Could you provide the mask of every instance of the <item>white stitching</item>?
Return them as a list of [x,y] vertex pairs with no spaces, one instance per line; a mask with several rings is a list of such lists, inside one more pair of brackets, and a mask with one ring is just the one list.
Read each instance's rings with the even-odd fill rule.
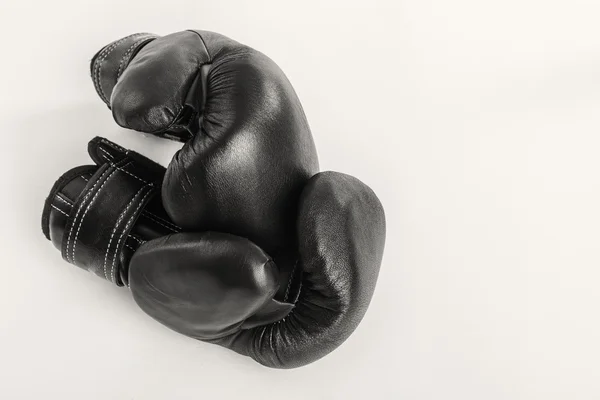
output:
[[144,217],[149,219],[153,222],[167,229],[172,232],[176,233],[180,232],[180,231],[166,225],[165,225],[149,216],[150,215],[143,214]]
[[[106,179],[102,184],[88,205],[80,221],[74,241],[73,240],[71,262],[74,263],[75,248],[76,246],[77,238],[85,216],[91,205],[106,182],[109,180],[110,176],[116,172],[116,168],[108,175]],[[82,201],[74,218],[67,242],[67,260],[68,258],[68,248],[71,236],[78,216],[87,199],[92,194],[93,190],[97,185],[102,178],[109,170],[108,168],[96,181],[92,187],[88,192]],[[125,167],[133,161],[129,161],[122,167]],[[117,165],[112,165],[115,167]]]
[[[135,237],[128,233],[127,237],[132,239],[139,243],[140,245],[146,242],[142,240]],[[69,215],[68,213],[55,206],[54,204],[50,204],[52,208],[53,208],[68,217]],[[126,246],[135,251],[136,249],[128,245]],[[72,207],[72,204],[65,202],[69,207]],[[57,195],[56,197],[61,200],[65,201]]]
[[69,215],[64,211],[60,209],[53,204],[50,204],[52,208],[53,208],[63,214],[68,217]]
[[119,248],[120,243],[132,222],[135,220],[138,211],[142,206],[146,198],[154,191],[150,187],[150,189],[143,197],[140,201],[136,209],[131,216],[123,230],[117,243],[115,252],[113,256],[113,261],[111,267],[111,282],[115,282],[114,276],[117,252]]
[[[172,231],[177,232],[181,231],[182,228],[162,218],[155,214],[154,214],[147,210],[143,210],[142,213],[143,216],[164,227]],[[71,203],[59,196],[59,194],[56,194],[56,198],[67,205],[72,206],[72,203]]]
[[101,98],[104,101],[101,96],[100,93],[99,83],[97,78],[96,77],[96,71],[98,67],[98,63],[101,57],[103,57],[104,53],[111,47],[109,46],[105,46],[100,53],[94,63],[92,74],[92,78],[94,85],[95,88],[98,94]]
[[[74,258],[75,254],[75,250],[79,233],[84,219],[91,206],[104,186],[109,180],[112,175],[118,170],[114,169],[107,177],[106,179],[99,188],[90,201],[84,213],[81,218],[75,237],[73,242],[72,251],[72,256],[71,260],[74,264],[75,260]],[[133,161],[130,161],[123,166],[125,166],[131,163]],[[78,213],[81,209],[80,205]],[[97,181],[94,186],[99,182]],[[75,219],[76,221],[76,216]]]
[[[88,204],[80,220],[73,242],[71,255],[71,259],[74,264],[75,261],[75,251],[79,233],[83,223],[84,219],[88,212],[91,206],[104,186],[109,180],[116,171],[115,169],[108,175],[106,179],[99,188],[94,195]],[[82,208],[80,206],[79,210]]]
[[147,186],[143,186],[143,187],[139,189],[137,193],[133,196],[119,216],[114,226],[109,240],[105,254],[103,266],[104,275],[107,280],[108,278],[107,272],[106,265],[107,267],[108,256],[112,241],[117,230],[121,222],[125,216],[128,210],[134,202],[138,196]]
[[105,149],[101,147],[99,147],[97,148],[105,154],[105,157],[104,157],[109,163],[113,158],[114,160],[114,156],[111,154]]
[[133,52],[134,49],[141,43],[146,40],[148,40],[148,38],[147,37],[139,40],[132,44],[130,48],[126,51],[119,64],[119,67],[117,73],[117,79],[121,76],[121,71],[125,63],[125,62]]
[[101,70],[102,64],[108,57],[118,46],[120,44],[126,40],[136,36],[145,35],[147,33],[137,33],[123,38],[108,46],[99,54],[95,62],[94,81],[96,84],[96,88],[99,95],[104,102],[108,104],[109,103],[104,92],[100,81],[101,75]]
[[126,40],[136,36],[149,35],[148,33],[136,33],[123,38],[110,45],[106,48],[101,53],[96,60],[95,64],[95,70],[94,74],[95,82],[97,82],[97,91],[101,98],[105,103],[109,104],[103,89],[100,81],[102,64],[108,57],[118,46],[120,44]]
[[114,167],[122,172],[123,172],[131,176],[148,185],[153,185],[152,183],[148,182],[134,174],[119,167],[113,164],[110,164]]
[[101,87],[99,69],[100,64],[106,59],[105,55],[110,51],[114,50],[119,43],[129,38],[129,36],[118,41],[111,45],[106,46],[101,52],[95,62],[92,78],[97,92],[101,99],[105,102],[106,101],[103,95],[103,91]]
[[129,233],[127,237],[135,240],[139,243],[142,244],[145,242],[143,241],[142,241],[136,238],[130,234]]
[[145,242],[145,241],[136,237],[132,235],[129,235],[129,237],[136,241],[140,244],[146,243]]
[[66,204],[71,206],[73,204],[69,202],[63,198],[57,193],[55,197],[60,201]]
[[120,152],[125,152],[128,151],[124,148],[115,143],[109,141],[103,138],[101,138],[100,141],[105,144]]
[[[128,233],[127,237],[135,241],[139,244],[141,245],[142,244],[146,242]],[[62,201],[63,202],[72,209],[73,205],[73,204],[67,201],[61,197],[57,194],[56,195],[57,199]],[[54,204],[51,204],[51,206],[68,217],[70,215],[69,214],[55,206]],[[148,210],[144,210],[143,213],[148,213],[155,216],[160,219],[161,218],[147,211]],[[133,248],[129,246],[133,251],[137,250]],[[147,217],[149,216],[145,215],[143,216]],[[168,221],[162,220],[166,222]]]
[[66,256],[68,262],[69,260],[69,246],[74,227],[78,216],[81,211],[82,207],[92,193],[94,188],[95,188],[98,183],[104,176],[109,170],[110,169],[106,169],[100,176],[96,181],[92,187],[88,191],[84,197],[73,219],[72,225],[67,238],[66,247]]
[[79,176],[85,181],[88,182],[89,180],[89,179],[82,175],[83,176]]

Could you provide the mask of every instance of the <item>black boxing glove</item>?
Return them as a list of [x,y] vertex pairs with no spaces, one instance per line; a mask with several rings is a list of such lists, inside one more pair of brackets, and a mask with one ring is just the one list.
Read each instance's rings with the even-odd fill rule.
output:
[[287,283],[284,301],[276,300],[275,294],[281,285],[278,270],[268,254],[245,238],[225,233],[211,232],[185,233],[168,218],[156,194],[165,170],[141,155],[124,149],[104,139],[96,138],[89,144],[89,154],[98,165],[77,167],[63,175],[55,184],[46,200],[42,220],[43,231],[67,261],[86,269],[118,285],[129,284],[134,300],[149,315],[174,330],[194,338],[218,344],[250,357],[267,366],[281,368],[298,367],[319,359],[340,345],[356,328],[366,311],[374,290],[383,253],[385,237],[385,218],[380,202],[372,191],[356,178],[333,172],[319,173],[311,178],[301,191],[295,226],[299,256],[296,267],[300,277],[297,288]]
[[[139,154],[125,149],[103,138],[95,138],[89,143],[88,152],[97,165],[76,167],[61,176],[54,185],[45,203],[42,220],[42,229],[46,236],[62,254],[64,259],[120,286],[131,285],[136,301],[146,310],[146,297],[165,302],[153,305],[161,311],[175,300],[182,314],[165,317],[167,321],[171,318],[185,318],[184,296],[175,292],[184,288],[177,280],[186,278],[195,283],[187,310],[199,319],[195,328],[209,337],[220,336],[236,329],[238,325],[274,322],[288,313],[294,305],[278,303],[273,297],[279,286],[278,271],[270,257],[261,249],[247,239],[226,233],[211,232],[193,233],[181,232],[181,228],[173,223],[165,213],[157,193],[165,172],[164,168]],[[145,256],[161,265],[161,269],[139,268],[144,274],[132,273],[129,269],[132,257],[144,243]],[[181,324],[167,324],[175,330],[188,333]],[[162,289],[171,295],[167,298],[162,297]]]
[[[194,231],[217,230],[245,237],[257,244],[274,258],[280,270],[282,280],[288,281],[296,261],[294,221],[300,192],[306,181],[318,171],[318,158],[308,123],[297,95],[285,75],[275,63],[262,53],[216,33],[190,30],[161,37],[150,34],[131,35],[107,45],[94,56],[91,63],[91,75],[98,94],[111,110],[115,121],[123,127],[185,142],[167,167],[161,193],[164,207],[173,221],[183,228]],[[280,301],[285,297],[285,283],[278,294]]]
[[[145,243],[132,257],[129,272],[133,297],[144,311],[166,326],[189,336],[221,345],[248,356],[269,367],[288,368],[303,366],[324,356],[339,346],[355,329],[364,316],[374,291],[383,254],[385,238],[385,219],[381,204],[371,189],[356,178],[336,172],[324,172],[316,175],[308,181],[301,193],[296,225],[299,256],[296,268],[301,272],[299,286],[293,289],[287,286],[285,300],[293,308],[288,314],[284,304],[278,302],[267,304],[259,309],[259,314],[242,321],[231,320],[220,326],[213,325],[214,318],[207,320],[205,312],[210,307],[209,315],[216,303],[222,301],[221,294],[227,292],[229,272],[222,274],[223,281],[203,283],[203,272],[195,273],[198,267],[193,258],[187,257],[181,262],[181,251],[188,243],[166,237]],[[208,299],[204,292],[216,285],[216,298]],[[197,248],[198,256],[208,248]],[[237,291],[238,287],[232,285],[231,290]]]
[[[92,61],[92,76],[101,97],[109,104],[118,123],[140,130],[187,142],[153,186],[151,197],[161,186],[164,208],[161,219],[197,232],[210,229],[240,235],[256,243],[275,260],[279,273],[278,278],[270,260],[261,264],[255,248],[248,245],[250,264],[221,270],[255,271],[240,280],[232,279],[230,271],[217,276],[197,266],[207,264],[197,251],[204,248],[211,265],[232,265],[241,253],[219,240],[204,242],[215,248],[211,253],[197,234],[178,234],[163,238],[155,233],[141,240],[150,240],[129,263],[132,249],[113,237],[140,237],[112,230],[135,228],[146,218],[128,219],[131,212],[145,209],[140,201],[148,188],[133,186],[125,194],[111,195],[124,201],[109,208],[105,232],[93,233],[94,223],[102,229],[102,208],[88,230],[89,240],[74,241],[87,211],[100,203],[87,193],[103,186],[106,193],[119,192],[125,186],[114,179],[132,175],[122,172],[123,167],[114,161],[96,179],[109,182],[87,187],[79,198],[88,204],[74,213],[77,229],[62,228],[55,203],[49,206],[48,221],[57,220],[58,232],[71,232],[72,236],[60,240],[66,260],[97,272],[110,280],[130,281],[134,298],[146,312],[175,330],[196,338],[219,343],[273,367],[293,367],[312,362],[335,348],[356,328],[372,295],[381,260],[385,233],[383,210],[374,193],[362,183],[343,174],[323,173],[310,178],[317,170],[317,159],[307,121],[294,91],[281,71],[264,55],[217,34],[202,32],[184,32],[160,38],[150,35],[136,35],[116,41],[99,52]],[[114,261],[89,268],[77,255],[82,250]],[[130,184],[149,181],[130,178]]]

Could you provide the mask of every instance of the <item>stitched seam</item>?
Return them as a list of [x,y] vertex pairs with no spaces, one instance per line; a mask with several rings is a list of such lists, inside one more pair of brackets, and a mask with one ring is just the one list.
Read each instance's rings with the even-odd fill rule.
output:
[[[270,327],[272,327],[276,324],[278,324],[282,322],[283,322],[287,321],[285,320],[292,317],[296,311],[298,307],[297,306],[293,306],[295,307],[283,318],[282,319],[271,324]],[[302,292],[301,294],[303,287],[302,282],[301,280],[300,286],[298,292],[298,301],[300,301],[300,296],[301,298]]]
[[[162,223],[158,220],[153,218],[152,216],[153,214],[142,212],[142,215],[147,218],[160,225],[174,232],[178,232],[182,229],[174,225],[172,226],[166,226],[168,225]],[[163,221],[168,223],[166,224],[173,225],[164,220]]]
[[134,202],[138,196],[147,186],[144,186],[138,190],[138,191],[132,198],[128,203],[126,207],[120,214],[113,228],[107,247],[105,254],[103,266],[103,270],[105,278],[108,279],[107,268],[106,270],[107,264],[109,251],[115,234],[118,227],[125,216],[128,210]]
[[86,194],[83,199],[73,219],[69,234],[67,238],[66,247],[66,256],[68,262],[69,260],[69,247],[73,231],[75,225],[80,212],[88,198],[90,197],[94,189],[98,183],[106,174],[109,170],[105,170]]
[[138,239],[130,234],[129,233],[127,237],[132,239],[136,241],[141,245],[142,244],[146,242],[144,241],[143,241],[139,239]]
[[[181,231],[182,228],[162,218],[155,214],[154,214],[147,210],[143,210],[142,213],[143,216],[164,227],[172,231],[176,232]],[[72,207],[72,203],[71,203],[58,195],[60,194],[56,194],[56,199]]]
[[121,43],[130,38],[143,35],[150,35],[147,33],[139,33],[130,35],[117,41],[103,50],[104,54],[100,54],[96,60],[95,70],[95,79],[97,83],[97,91],[102,100],[107,104],[109,104],[103,89],[100,81],[102,64],[108,57],[117,47]]
[[109,141],[103,138],[101,138],[100,141],[105,144],[120,152],[126,152],[128,151],[124,148],[115,143]]
[[127,231],[129,227],[135,219],[137,213],[144,203],[145,199],[153,192],[151,186],[150,189],[143,197],[140,201],[138,205],[132,215],[129,219],[125,227],[122,232],[118,241],[116,247],[113,257],[113,261],[111,267],[111,282],[115,282],[114,274],[116,269],[116,264],[117,254],[119,247],[120,243]]
[[177,233],[181,231],[175,230],[175,229],[161,223],[160,222],[153,219],[150,216],[143,214],[141,216],[148,219],[153,222],[167,229],[172,232]]
[[113,167],[137,179],[145,184],[153,185],[150,183],[134,174],[119,167],[113,164],[111,164]]
[[97,81],[96,74],[96,70],[98,66],[98,62],[101,57],[103,57],[104,54],[110,46],[106,46],[100,53],[94,63],[93,69],[92,72],[92,79],[97,93],[101,98],[103,100],[100,93],[99,83]]
[[100,192],[106,183],[117,170],[113,170],[107,177],[106,179],[99,188],[94,195],[88,204],[80,220],[73,242],[72,246],[71,259],[74,264],[75,261],[75,256],[76,246],[78,238],[79,233],[86,215]]
[[[79,206],[76,214],[73,221],[67,242],[67,261],[68,259],[68,251],[70,240],[72,234],[79,214],[84,206],[86,201],[92,194],[95,188],[104,176],[109,171],[108,169],[102,173],[102,174],[96,181],[92,187],[88,192],[84,198]],[[94,199],[97,197],[97,192],[90,202],[80,221],[79,227],[72,246],[72,253],[71,262],[75,263],[74,262],[75,247],[79,231],[86,213]],[[113,170],[107,177],[98,190],[99,192],[102,187],[107,182],[110,177],[116,170]],[[129,165],[130,161],[123,166]]]
[[292,282],[296,268],[298,263],[298,259],[297,259],[291,272],[291,274],[289,280],[284,297],[284,302],[287,301],[288,296],[289,292]]
[[[83,221],[89,210],[91,206],[104,186],[109,180],[113,174],[118,170],[114,169],[107,177],[106,179],[99,188],[94,195],[87,206],[80,220],[78,228],[75,237],[73,241],[72,250],[72,257],[71,259],[73,264],[75,261],[75,251],[79,233],[83,223]],[[82,204],[77,212],[79,212],[83,206]],[[129,161],[126,165],[127,165],[133,161]],[[99,182],[97,181],[94,186]],[[74,229],[72,227],[71,231]]]
[[104,153],[104,158],[109,162],[111,162],[112,159],[114,159],[114,156],[108,152],[108,151],[101,147],[98,147],[99,150]]
[[63,198],[57,193],[55,196],[56,198],[57,199],[62,202],[66,204],[71,206],[72,204],[65,199]]
[[[135,237],[128,233],[127,237],[132,239],[139,243],[139,244],[143,244],[145,241],[142,240]],[[51,204],[51,208],[52,207],[63,214],[68,217],[69,215],[68,213],[55,206],[54,204]],[[56,198],[61,200],[67,204],[67,206],[72,207],[72,204],[66,201],[57,195]],[[137,249],[135,249],[130,246],[127,246],[130,248],[135,251]]]
[[95,67],[94,80],[96,83],[96,88],[97,92],[103,101],[108,105],[100,80],[100,75],[101,65],[118,45],[128,39],[137,36],[144,35],[147,33],[139,33],[130,35],[117,41],[103,50],[96,60]]
[[98,94],[104,102],[100,89],[100,85],[99,78],[97,78],[97,73],[96,73],[100,63],[104,61],[104,56],[106,52],[110,50],[113,45],[118,45],[122,41],[127,39],[134,35],[130,35],[111,45],[108,45],[104,48],[101,51],[94,63],[92,74],[93,83]]
[[68,214],[64,211],[60,209],[53,204],[51,204],[51,207],[68,217]]
[[117,73],[117,80],[118,80],[122,72],[121,72],[124,65],[126,61],[129,62],[129,58],[133,52],[134,49],[141,43],[148,39],[147,37],[139,40],[135,42],[131,45],[125,53],[121,60],[119,64],[119,67]]
[[192,30],[191,32],[195,33],[200,39],[207,53],[209,59],[209,63],[212,62],[212,57],[210,53],[206,44],[206,43],[203,38],[200,34],[199,32]]
[[140,245],[144,243],[145,243],[145,241],[133,235],[129,235],[133,240],[137,241]]
[[143,213],[148,214],[154,217],[167,224],[172,226],[173,228],[182,229],[182,228],[175,224],[162,218],[159,216],[147,210],[144,210]]

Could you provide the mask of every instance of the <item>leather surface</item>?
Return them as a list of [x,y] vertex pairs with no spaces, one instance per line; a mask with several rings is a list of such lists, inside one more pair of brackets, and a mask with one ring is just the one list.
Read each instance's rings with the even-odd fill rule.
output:
[[[287,283],[296,260],[293,225],[298,196],[304,183],[318,171],[318,158],[308,123],[300,102],[291,84],[279,67],[264,54],[219,34],[205,31],[184,31],[160,37],[142,34],[118,40],[102,49],[92,60],[92,76],[110,95],[110,105],[115,121],[121,126],[163,137],[185,141],[184,146],[174,156],[166,171],[162,189],[163,204],[172,220],[184,229],[198,231],[215,230],[245,237],[259,245],[273,257],[281,270],[281,279]],[[143,45],[134,56],[122,62],[122,54],[140,40]],[[126,65],[120,75],[107,65]],[[283,284],[278,297],[283,300],[286,284]],[[155,38],[145,42],[137,38]]]
[[247,239],[228,234],[213,232],[181,233],[158,238],[142,245],[134,255],[130,265],[130,287],[135,301],[147,313],[162,323],[179,332],[200,339],[207,339],[225,336],[236,331],[253,315],[271,301],[279,286],[278,270],[271,258],[261,249]]
[[128,283],[128,267],[130,258],[138,247],[147,240],[182,230],[169,220],[158,197],[154,198],[164,175],[164,168],[136,153],[130,152],[103,138],[94,138],[88,148],[90,155],[97,165],[77,167],[64,174],[55,184],[46,201],[42,219],[42,228],[47,237],[62,254],[66,261],[92,272],[120,286]]
[[[229,234],[216,232],[183,233],[169,221],[152,213],[148,219],[143,210],[127,234],[124,247],[120,248],[118,276],[130,285],[134,299],[145,312],[171,329],[191,337],[225,346],[241,354],[249,356],[264,365],[277,368],[294,368],[313,362],[335,349],[353,332],[364,316],[374,291],[383,254],[385,239],[385,218],[383,208],[373,191],[358,179],[337,172],[323,172],[311,177],[300,195],[296,224],[299,258],[296,268],[299,273],[299,294],[292,300],[283,303],[274,297],[281,284],[276,265],[268,254],[249,240]],[[81,207],[81,199],[93,192],[93,186],[114,166],[130,159],[131,153],[114,147],[115,156],[111,157],[98,150],[98,143],[110,143],[102,139],[94,139],[89,148],[93,159],[104,163],[100,167],[86,166],[75,168],[59,179],[47,200],[43,218],[44,230],[57,248],[63,249],[69,220]],[[125,204],[118,199],[135,190],[127,187],[133,181],[125,180],[105,198],[105,204],[91,204],[108,214],[109,209],[114,216],[122,206],[112,210],[114,204]],[[106,229],[98,229],[93,247],[107,253],[111,248]],[[161,178],[161,169],[147,163],[150,168],[145,174]],[[86,256],[87,246],[80,246],[79,252]],[[102,216],[98,214],[96,223],[103,224]],[[83,257],[70,259],[76,264]],[[161,206],[154,203],[154,212]]]
[[281,321],[240,331],[232,335],[213,341],[237,352],[251,357],[263,365],[279,368],[294,368],[310,363],[326,355],[340,345],[356,328],[364,316],[374,291],[382,259],[385,242],[385,216],[380,202],[371,189],[356,178],[336,172],[324,172],[316,175],[307,183],[301,195],[296,226],[300,256],[299,267],[302,271],[301,290],[294,309]]
[[[336,172],[319,173],[316,153],[307,122],[296,94],[279,68],[263,54],[220,35],[201,31],[186,31],[162,37],[144,35],[127,37],[104,47],[92,60],[91,73],[101,97],[107,97],[116,121],[122,126],[186,142],[165,170],[143,157],[97,138],[88,149],[98,167],[80,166],[61,177],[48,197],[42,228],[68,261],[97,272],[119,285],[113,274],[130,285],[134,300],[146,313],[173,330],[198,339],[222,345],[272,368],[294,368],[313,362],[335,349],[355,330],[365,314],[374,291],[382,259],[385,240],[385,218],[383,208],[373,191],[358,179]],[[162,210],[158,196],[146,205],[144,200],[157,187],[161,187],[163,209],[160,219],[162,228],[153,229],[143,217],[150,206]],[[76,227],[83,226],[84,239],[76,252],[73,243],[79,240]],[[57,195],[70,199],[70,208],[59,208]],[[106,259],[119,261],[117,266],[106,269]]]
[[222,345],[270,367],[287,368],[299,367],[319,359],[340,345],[355,329],[364,316],[374,291],[382,259],[385,241],[385,218],[383,208],[373,191],[355,177],[335,172],[323,172],[315,175],[307,184],[301,194],[296,226],[300,259],[297,267],[302,273],[300,294],[291,311],[281,308],[275,315],[256,324],[245,323],[253,314],[262,313],[278,287],[275,265],[263,251],[247,240],[220,233],[182,233],[157,239],[143,245],[133,257],[130,270],[131,289],[135,300],[144,311],[165,325],[188,336]]

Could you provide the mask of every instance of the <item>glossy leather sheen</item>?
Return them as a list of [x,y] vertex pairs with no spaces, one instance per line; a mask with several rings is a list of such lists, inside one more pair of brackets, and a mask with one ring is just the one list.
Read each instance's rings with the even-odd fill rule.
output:
[[[58,180],[47,201],[43,218],[43,230],[68,261],[89,269],[117,284],[129,284],[134,299],[145,312],[173,330],[198,339],[222,345],[272,368],[294,368],[313,362],[335,349],[354,331],[364,315],[373,294],[383,254],[385,238],[385,218],[381,204],[371,189],[355,178],[336,172],[319,173],[316,152],[306,118],[295,92],[279,68],[263,54],[220,35],[201,31],[185,31],[162,37],[149,34],[132,35],[105,46],[92,60],[91,71],[95,87],[121,126],[186,142],[165,170],[137,154],[97,137],[90,145],[90,154],[97,165],[74,168]],[[162,196],[151,196],[158,187]]]
[[[358,179],[336,172],[318,173],[309,180],[300,194],[296,225],[299,260],[295,267],[300,272],[298,295],[289,295],[290,287],[286,287],[286,303],[274,298],[281,283],[276,265],[268,254],[248,239],[221,232],[184,232],[168,220],[157,197],[146,204],[133,195],[148,185],[128,174],[141,172],[147,183],[161,180],[163,170],[150,161],[101,138],[90,141],[89,152],[99,165],[77,167],[63,175],[56,183],[47,199],[42,222],[44,231],[58,249],[64,250],[71,219],[84,220],[84,228],[92,238],[78,246],[70,261],[118,284],[128,284],[137,303],[146,313],[173,330],[194,338],[218,344],[250,357],[268,367],[289,368],[302,366],[323,357],[342,343],[356,328],[366,312],[374,291],[383,254],[385,238],[385,219],[382,206],[373,191]],[[97,266],[104,265],[107,255],[109,260],[116,258],[120,280],[112,279]],[[103,228],[110,215],[128,215],[119,226],[119,217],[113,229]],[[108,232],[121,232],[119,236],[125,238],[124,246],[111,245],[115,237]],[[74,218],[87,204],[92,211],[82,217]],[[128,214],[129,204],[138,204],[140,212]],[[128,219],[133,222],[131,229],[120,228]],[[96,261],[82,266],[82,260]]]
[[371,189],[356,178],[336,172],[324,172],[315,175],[306,185],[301,194],[296,226],[300,256],[298,267],[302,272],[301,288],[293,310],[282,321],[239,331],[235,334],[213,341],[237,352],[251,357],[263,365],[279,368],[292,368],[302,366],[323,357],[341,344],[356,328],[366,312],[374,291],[382,259],[385,241],[385,218],[383,209],[377,197]]
[[110,106],[115,121],[121,126],[163,137],[185,141],[183,148],[175,154],[166,171],[162,189],[163,204],[171,219],[184,229],[197,231],[217,230],[248,238],[269,253],[278,264],[283,285],[277,297],[283,300],[287,283],[296,260],[294,222],[299,194],[306,181],[318,171],[318,158],[308,123],[300,102],[291,84],[277,65],[264,54],[217,33],[191,30],[160,37],[150,34],[136,34],[116,41],[103,48],[93,59],[91,66],[92,78],[100,96]]
[[145,312],[169,327],[188,336],[203,340],[223,337],[238,331],[244,326],[259,319],[261,324],[274,322],[284,317],[294,305],[281,305],[279,314],[271,312],[278,304],[272,302],[279,285],[277,266],[265,252],[249,240],[229,234],[213,232],[181,233],[162,237],[146,243],[140,247],[131,260],[129,273],[131,291],[136,302]]
[[119,285],[127,284],[129,260],[137,248],[146,241],[182,230],[168,218],[156,193],[164,176],[164,168],[135,152],[130,152],[104,138],[95,138],[89,143],[88,152],[96,165],[76,167],[61,176],[55,184],[46,200],[42,218],[42,228],[45,235],[63,255],[65,260]]
[[184,233],[166,215],[159,198],[152,197],[164,176],[164,168],[136,153],[125,149],[99,136],[89,143],[88,152],[97,165],[76,167],[61,176],[52,189],[46,201],[42,219],[42,228],[46,236],[63,255],[64,259],[120,286],[124,284],[130,286],[134,299],[142,309],[159,321],[177,331],[199,339],[212,339],[226,336],[241,329],[274,322],[284,318],[294,307],[292,303],[279,301],[274,298],[280,283],[278,268],[270,257],[259,247],[245,238],[218,232]]
[[[168,327],[192,337],[221,345],[248,356],[269,367],[290,368],[302,366],[323,357],[341,344],[356,328],[366,312],[375,288],[385,244],[385,219],[382,206],[373,191],[356,178],[336,172],[324,172],[314,176],[302,190],[296,225],[300,258],[297,267],[302,273],[300,292],[290,313],[285,304],[268,302],[277,287],[274,267],[264,253],[249,241],[220,238],[214,234],[179,234],[145,243],[132,258],[130,273],[131,288],[136,301],[144,311]],[[268,317],[270,306],[275,311]]]

